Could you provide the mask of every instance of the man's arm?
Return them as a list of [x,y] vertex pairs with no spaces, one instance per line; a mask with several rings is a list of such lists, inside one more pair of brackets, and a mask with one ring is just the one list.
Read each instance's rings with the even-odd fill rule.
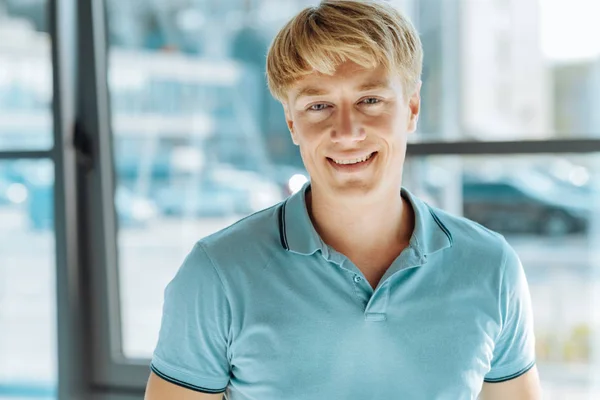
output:
[[215,394],[211,394],[193,391],[173,384],[159,377],[152,372],[147,385],[145,396],[145,400],[223,400],[223,393]]
[[541,398],[541,391],[538,373],[535,363],[535,341],[532,306],[528,284],[522,264],[515,250],[504,240],[505,249],[504,270],[501,282],[500,291],[501,331],[496,338],[490,370],[485,376],[480,399],[491,400],[507,399],[524,400],[537,400]]
[[163,311],[158,341],[150,365],[152,373],[147,388],[147,399],[156,400],[169,399],[221,399],[230,379],[230,366],[228,356],[228,346],[229,328],[231,324],[231,308],[225,294],[223,284],[212,261],[199,241],[186,258],[174,277],[165,289]]
[[507,399],[516,400],[541,400],[541,390],[538,372],[535,366],[526,373],[517,378],[499,383],[484,383],[479,399],[482,400],[503,400]]

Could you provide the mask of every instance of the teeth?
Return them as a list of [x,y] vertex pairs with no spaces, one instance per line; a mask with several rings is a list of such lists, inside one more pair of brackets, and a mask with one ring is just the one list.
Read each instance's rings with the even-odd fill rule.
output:
[[367,160],[372,156],[372,153],[362,158],[350,160],[332,160],[337,164],[346,165],[350,164],[354,164],[366,161]]

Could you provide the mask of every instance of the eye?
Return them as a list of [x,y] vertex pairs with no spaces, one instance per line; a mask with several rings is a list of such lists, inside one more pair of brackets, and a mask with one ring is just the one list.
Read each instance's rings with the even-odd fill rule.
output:
[[367,98],[363,100],[362,103],[368,105],[373,105],[377,104],[381,102],[381,100],[377,98]]
[[328,109],[328,105],[323,103],[319,103],[313,105],[308,108],[309,111],[321,111],[326,109],[327,107]]

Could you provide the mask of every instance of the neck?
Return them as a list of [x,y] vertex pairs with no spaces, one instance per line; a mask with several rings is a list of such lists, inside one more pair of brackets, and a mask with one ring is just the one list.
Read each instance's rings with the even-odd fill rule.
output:
[[339,196],[333,196],[312,187],[306,197],[307,207],[315,228],[325,243],[344,254],[355,253],[359,254],[384,249],[394,249],[398,247],[407,245],[414,229],[414,224],[412,208],[400,195],[400,190],[391,190],[376,199],[344,199]]

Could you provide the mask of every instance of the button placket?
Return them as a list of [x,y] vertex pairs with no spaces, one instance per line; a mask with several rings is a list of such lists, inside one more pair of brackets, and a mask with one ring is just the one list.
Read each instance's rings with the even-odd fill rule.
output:
[[353,290],[363,308],[364,306],[365,308],[372,294],[367,291],[363,284],[364,279],[358,274],[354,272],[354,276],[352,277],[353,285]]
[[376,290],[371,298],[368,303],[365,312],[365,319],[368,321],[385,321],[387,318],[386,314],[389,300],[390,283],[388,279],[383,285]]

